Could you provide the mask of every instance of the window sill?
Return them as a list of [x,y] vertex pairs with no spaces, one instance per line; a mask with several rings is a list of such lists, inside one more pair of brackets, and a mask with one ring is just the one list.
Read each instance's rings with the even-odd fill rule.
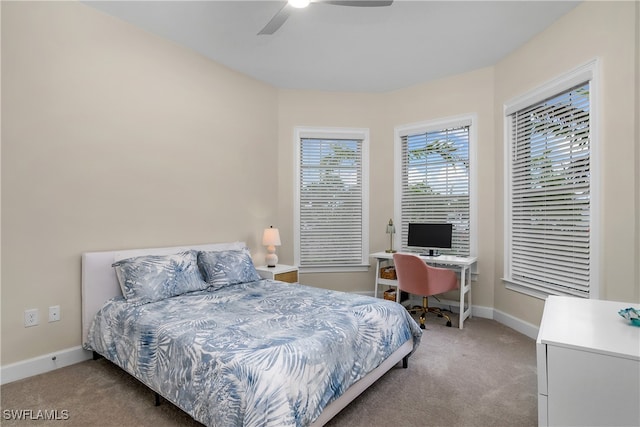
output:
[[370,265],[355,265],[353,266],[321,266],[307,267],[299,266],[299,273],[332,273],[355,272],[365,272],[369,271]]
[[506,278],[502,278],[502,280],[505,284],[506,289],[521,293],[538,299],[545,300],[550,294],[548,293],[532,289],[528,287],[513,282]]

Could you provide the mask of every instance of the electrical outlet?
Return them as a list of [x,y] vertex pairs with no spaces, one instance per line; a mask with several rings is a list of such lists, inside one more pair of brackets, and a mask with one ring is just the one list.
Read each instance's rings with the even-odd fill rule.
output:
[[24,313],[24,326],[26,327],[30,327],[38,325],[39,320],[39,316],[38,309],[27,309]]
[[50,306],[49,309],[49,317],[48,321],[51,322],[55,322],[60,320],[61,316],[60,305],[55,305],[57,306]]

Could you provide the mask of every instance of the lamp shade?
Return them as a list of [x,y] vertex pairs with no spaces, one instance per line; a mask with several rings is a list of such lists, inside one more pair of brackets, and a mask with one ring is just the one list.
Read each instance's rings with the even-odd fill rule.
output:
[[271,227],[264,230],[262,242],[262,246],[280,246],[281,242],[279,233],[279,229]]
[[386,232],[387,234],[391,234],[395,233],[395,227],[393,223],[392,219],[390,219],[388,224],[386,228]]

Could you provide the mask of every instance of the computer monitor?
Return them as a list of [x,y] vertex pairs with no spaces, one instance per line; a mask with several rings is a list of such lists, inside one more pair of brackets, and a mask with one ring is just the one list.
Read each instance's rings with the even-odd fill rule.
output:
[[408,227],[407,246],[411,248],[421,248],[429,250],[428,255],[433,256],[439,255],[438,249],[448,249],[452,248],[452,241],[453,225],[448,223],[409,223]]

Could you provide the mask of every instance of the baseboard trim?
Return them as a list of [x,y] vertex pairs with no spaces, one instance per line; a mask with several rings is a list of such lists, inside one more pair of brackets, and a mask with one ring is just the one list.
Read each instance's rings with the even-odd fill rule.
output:
[[[459,301],[448,300],[446,299],[434,300],[430,298],[429,301],[429,305],[434,307],[438,307],[444,309],[451,310],[451,312],[458,314],[460,310],[459,308],[460,304]],[[493,309],[490,307],[480,306],[476,305],[472,305],[472,316],[475,316],[483,318],[493,319]],[[409,299],[417,305],[421,305],[423,300],[419,300]]]
[[494,313],[494,319],[499,322],[535,340],[536,340],[539,332],[539,327],[529,323],[522,320],[499,310],[493,309]]
[[[508,314],[494,308],[474,305],[472,305],[472,315],[483,318],[492,319],[526,336],[535,340],[537,338],[539,327]],[[454,314],[459,312],[459,301],[443,300],[439,301],[430,301],[429,304],[435,307],[450,309]],[[421,301],[416,304],[421,304]]]
[[81,362],[92,358],[92,352],[84,350],[81,346],[77,346],[59,351],[3,366],[0,369],[0,384],[5,384],[47,372]]

